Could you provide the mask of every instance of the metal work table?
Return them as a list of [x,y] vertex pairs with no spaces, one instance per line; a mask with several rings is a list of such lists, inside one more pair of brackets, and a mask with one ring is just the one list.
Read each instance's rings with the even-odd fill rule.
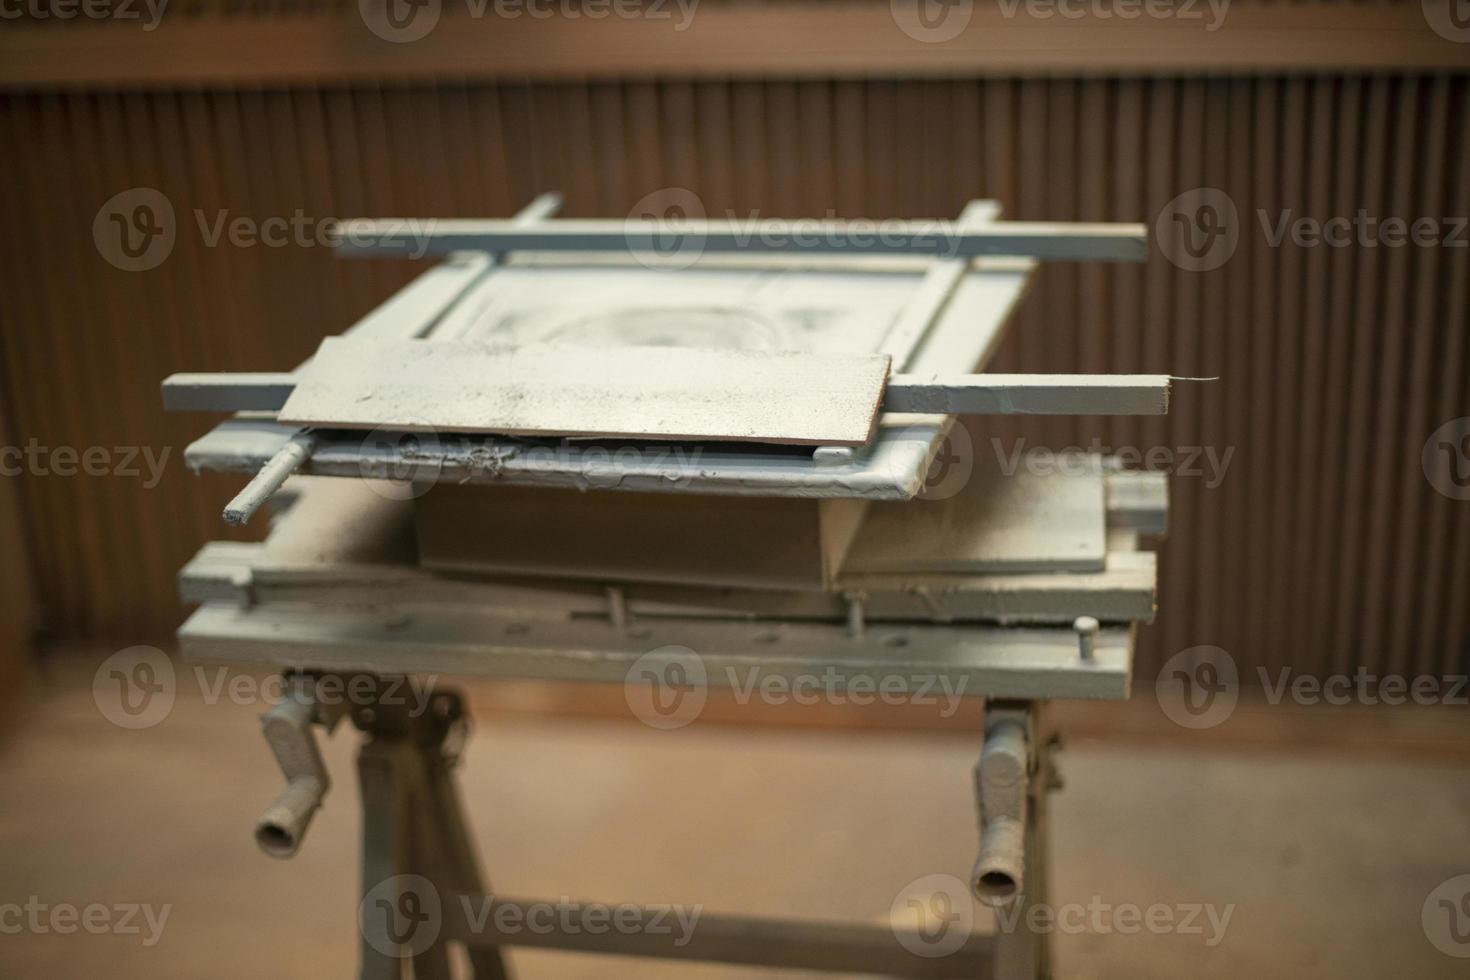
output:
[[[289,784],[257,828],[257,842],[275,857],[293,854],[329,781],[311,730],[349,720],[366,735],[357,763],[364,811],[362,908],[381,902],[385,919],[360,918],[362,978],[448,975],[448,942],[464,943],[477,977],[505,977],[502,946],[531,945],[605,953],[911,976],[1033,978],[1050,976],[1047,936],[1029,931],[1024,908],[1046,901],[1046,796],[1056,786],[1044,702],[1059,698],[1123,699],[1129,694],[1135,624],[1153,619],[1156,563],[1139,541],[1164,532],[1168,498],[1163,480],[1096,460],[1097,563],[1077,568],[1000,567],[967,573],[836,570],[824,589],[722,588],[674,582],[447,574],[421,565],[414,537],[415,496],[434,483],[708,495],[812,499],[880,508],[921,495],[930,465],[955,420],[952,416],[884,414],[870,443],[857,449],[703,444],[694,467],[667,445],[481,435],[406,438],[337,430],[300,431],[266,411],[245,411],[220,424],[189,447],[185,458],[197,470],[298,473],[282,486],[266,542],[207,544],[179,575],[183,597],[200,605],[179,632],[183,655],[190,660],[269,666],[289,673],[291,697],[265,717],[266,734]],[[877,926],[781,922],[706,914],[686,947],[650,934],[509,931],[468,921],[446,900],[434,938],[419,944],[396,916],[418,908],[409,881],[423,880],[444,897],[487,893],[450,776],[468,720],[458,694],[440,690],[426,716],[409,716],[385,696],[346,708],[315,697],[321,683],[357,683],[385,693],[404,674],[422,673],[631,684],[635,673],[686,678],[693,666],[699,688],[721,686],[733,675],[832,677],[840,690],[857,677],[923,675],[988,702],[984,748],[975,773],[982,852],[970,880],[976,897],[991,904],[1019,903],[1018,929],[970,937],[944,956],[924,955],[922,938]],[[476,338],[513,343],[559,337],[668,329],[643,299],[657,282],[665,305],[677,311],[688,295],[727,311],[760,296],[771,304],[752,330],[805,330],[767,343],[883,351],[907,373],[984,368],[1029,280],[1034,259],[715,253],[676,273],[653,257],[560,252],[452,253],[346,332],[364,340]],[[1088,226],[1071,242],[1064,226],[1028,226],[1004,233],[992,202],[973,202],[959,219],[971,255],[1033,239],[1044,257],[1098,246],[1111,258],[1136,257],[1136,240],[1117,226]],[[435,252],[464,241],[603,244],[609,229],[594,222],[563,235],[546,223],[556,201],[542,198],[513,221],[451,226]],[[631,313],[620,322],[538,309],[538,297],[557,294],[578,277],[599,285],[586,304],[623,302]],[[848,296],[836,309],[817,309],[820,295]],[[495,896],[496,907],[525,907],[525,901]],[[730,318],[710,317],[711,337]]]

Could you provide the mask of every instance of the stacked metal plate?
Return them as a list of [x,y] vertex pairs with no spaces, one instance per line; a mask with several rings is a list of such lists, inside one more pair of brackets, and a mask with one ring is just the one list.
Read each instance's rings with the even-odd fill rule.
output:
[[[1134,623],[1153,617],[1156,564],[1139,539],[1163,532],[1167,493],[1161,476],[1121,471],[1104,458],[1080,457],[1066,466],[971,461],[968,480],[931,482],[931,468],[956,419],[883,411],[858,445],[783,445],[741,440],[576,438],[578,426],[560,423],[565,434],[512,435],[415,425],[400,404],[382,406],[342,377],[310,406],[239,413],[190,446],[186,457],[194,468],[252,473],[290,462],[275,521],[264,544],[208,544],[180,575],[184,597],[202,605],[180,632],[186,656],[314,669],[453,673],[622,682],[632,666],[697,653],[712,684],[734,663],[778,674],[894,668],[963,678],[965,693],[994,697],[1127,697]],[[634,254],[455,253],[346,333],[356,352],[379,349],[400,375],[403,342],[442,346],[423,363],[451,394],[458,382],[451,344],[527,353],[547,344],[580,351],[660,348],[889,356],[895,372],[924,376],[984,369],[1035,267],[1032,258],[710,254],[691,264]],[[978,201],[961,218],[963,227],[987,227],[997,209]],[[311,364],[280,384],[293,400],[305,390]],[[341,350],[329,343],[318,357],[318,380]],[[1079,641],[1078,617],[1099,622]]]

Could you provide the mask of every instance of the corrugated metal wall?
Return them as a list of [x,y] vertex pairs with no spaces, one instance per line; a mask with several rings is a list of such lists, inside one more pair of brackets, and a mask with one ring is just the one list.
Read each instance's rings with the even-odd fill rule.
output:
[[[1000,359],[1000,369],[1174,373],[1222,380],[1179,388],[1170,417],[1094,424],[1063,420],[987,430],[977,450],[992,453],[989,436],[1061,446],[1099,436],[1107,445],[1232,452],[1222,483],[1182,474],[1173,481],[1173,531],[1164,549],[1160,623],[1147,632],[1142,678],[1167,654],[1200,642],[1225,645],[1248,670],[1256,665],[1438,671],[1467,669],[1466,598],[1470,591],[1470,504],[1436,493],[1421,471],[1421,447],[1438,424],[1470,412],[1466,340],[1470,249],[1271,246],[1258,215],[1433,217],[1470,214],[1470,109],[1465,76],[1315,78],[632,83],[281,91],[0,95],[0,143],[6,147],[7,180],[0,182],[3,394],[16,441],[49,446],[147,446],[173,454],[155,490],[127,477],[26,476],[22,479],[39,597],[52,630],[132,642],[166,635],[179,618],[172,575],[200,543],[225,533],[217,513],[237,481],[190,476],[179,457],[207,420],[161,414],[156,382],[172,370],[277,369],[294,364],[409,277],[409,265],[336,262],[324,247],[206,247],[202,229],[227,216],[506,215],[541,190],[563,190],[567,216],[621,216],[645,193],[673,185],[697,191],[712,215],[952,216],[971,197],[997,197],[1015,219],[1149,221],[1178,193],[1204,185],[1226,191],[1242,218],[1238,250],[1215,272],[1182,272],[1156,251],[1147,265],[1047,267]],[[93,245],[92,220],[109,196],[136,185],[161,189],[177,212],[178,243],[162,266],[135,274],[112,268]]]

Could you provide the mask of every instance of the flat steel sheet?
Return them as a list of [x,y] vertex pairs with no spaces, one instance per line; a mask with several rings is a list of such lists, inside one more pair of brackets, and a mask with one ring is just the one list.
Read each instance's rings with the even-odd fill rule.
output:
[[666,347],[538,345],[512,347],[421,341],[376,342],[337,337],[325,339],[278,417],[287,423],[335,428],[673,440],[760,442],[806,445],[863,445],[870,439],[889,369],[889,356]]

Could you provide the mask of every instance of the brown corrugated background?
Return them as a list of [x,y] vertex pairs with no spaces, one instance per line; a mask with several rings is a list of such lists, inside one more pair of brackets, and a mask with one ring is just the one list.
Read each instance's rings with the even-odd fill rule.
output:
[[[1156,252],[1143,267],[1058,265],[1045,268],[996,365],[1003,370],[1157,372],[1222,379],[1180,386],[1167,419],[1044,422],[985,433],[1060,447],[1098,434],[1107,445],[1234,451],[1221,485],[1184,475],[1174,478],[1172,532],[1162,550],[1161,617],[1146,633],[1139,677],[1151,678],[1160,659],[1191,644],[1222,644],[1248,670],[1266,668],[1466,671],[1466,600],[1470,593],[1470,505],[1435,493],[1420,468],[1421,447],[1440,422],[1470,413],[1469,249],[1268,246],[1256,214],[1434,217],[1470,214],[1470,90],[1465,75],[1347,75],[1327,77],[682,81],[182,90],[0,93],[0,145],[6,146],[6,179],[0,183],[3,401],[10,445],[169,448],[165,479],[150,491],[136,477],[22,477],[25,541],[43,623],[50,632],[130,643],[164,639],[180,619],[173,574],[204,540],[226,536],[218,511],[239,481],[188,474],[181,452],[208,420],[161,413],[156,382],[174,370],[278,370],[295,364],[412,275],[409,263],[337,262],[323,247],[204,247],[194,211],[234,216],[507,215],[544,189],[565,193],[565,216],[622,216],[643,194],[672,185],[696,191],[712,215],[953,216],[969,198],[996,197],[1013,219],[1147,221],[1178,193],[1204,185],[1227,191],[1242,215],[1241,244],[1231,260],[1213,273],[1181,272]],[[178,245],[161,267],[141,274],[113,269],[92,245],[92,220],[109,196],[137,185],[163,190],[178,214]]]

